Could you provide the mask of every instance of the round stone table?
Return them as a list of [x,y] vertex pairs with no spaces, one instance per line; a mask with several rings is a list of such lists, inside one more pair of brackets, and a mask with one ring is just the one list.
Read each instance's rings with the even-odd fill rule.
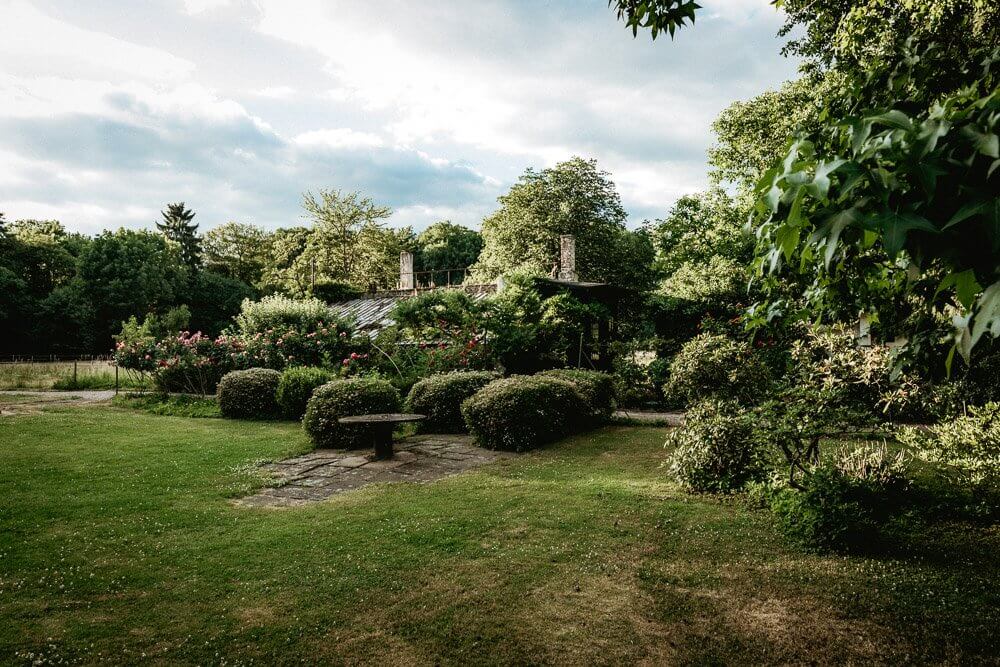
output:
[[368,426],[372,428],[375,457],[379,459],[388,459],[393,457],[393,447],[392,434],[396,425],[403,423],[422,421],[427,417],[421,414],[403,413],[384,413],[380,414],[369,414],[343,417],[338,419],[338,424]]

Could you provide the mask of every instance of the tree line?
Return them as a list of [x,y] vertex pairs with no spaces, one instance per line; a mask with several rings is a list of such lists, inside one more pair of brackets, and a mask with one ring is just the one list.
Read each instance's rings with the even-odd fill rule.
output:
[[226,328],[244,300],[272,294],[339,301],[368,292],[395,288],[399,277],[400,252],[412,252],[423,282],[460,282],[463,275],[448,270],[469,268],[469,279],[485,283],[511,271],[547,275],[558,259],[558,234],[578,235],[578,268],[583,279],[605,281],[640,289],[652,285],[653,248],[648,234],[626,230],[626,215],[613,182],[593,161],[575,158],[540,172],[529,168],[499,201],[499,209],[482,223],[483,233],[444,220],[419,232],[386,224],[392,210],[359,193],[328,189],[305,193],[302,203],[306,224],[269,230],[247,223],[227,222],[201,233],[195,212],[182,202],[167,204],[153,229],[105,231],[93,236],[67,230],[60,221],[19,220],[8,223],[0,213],[0,353],[106,353],[125,320],[151,317],[163,334],[185,329],[216,335]]

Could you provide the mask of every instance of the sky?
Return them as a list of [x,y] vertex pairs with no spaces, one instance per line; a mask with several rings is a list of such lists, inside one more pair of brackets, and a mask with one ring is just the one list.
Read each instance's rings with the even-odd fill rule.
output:
[[746,99],[795,76],[796,63],[779,55],[781,15],[764,0],[704,0],[695,27],[652,41],[646,33],[634,39],[604,0],[381,0],[377,2],[319,0],[0,0],[0,208],[8,219],[58,219],[70,230],[94,234],[103,229],[152,227],[167,202],[185,201],[204,230],[231,220],[272,228],[302,224],[301,193],[321,188],[357,190],[394,210],[390,224],[420,229],[443,218],[475,228],[526,168],[543,169],[576,155],[595,159],[616,183],[632,225],[663,216],[678,197],[707,187],[706,149],[712,144],[711,120],[734,100]]

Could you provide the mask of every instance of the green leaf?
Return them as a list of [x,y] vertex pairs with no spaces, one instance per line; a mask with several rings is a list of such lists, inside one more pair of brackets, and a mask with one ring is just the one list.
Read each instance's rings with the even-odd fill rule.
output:
[[986,200],[977,198],[962,205],[957,211],[941,229],[945,230],[963,221],[984,211],[992,204],[992,200]]
[[871,133],[872,124],[869,120],[864,122],[856,123],[852,124],[852,128],[851,145],[853,153],[858,153],[861,149],[864,143],[869,137]]
[[976,296],[982,291],[982,287],[976,279],[975,273],[972,269],[968,269],[958,273],[950,273],[942,280],[936,292],[938,294],[950,288],[954,288],[959,302],[966,310],[970,310],[975,302]]
[[972,143],[976,151],[989,157],[1000,158],[1000,141],[997,134],[981,132],[973,126],[966,126],[962,128],[962,134],[968,138]]
[[988,331],[996,338],[1000,333],[1000,280],[987,287],[979,298],[971,329],[971,342],[969,346],[969,351],[977,343],[984,333]]
[[784,256],[786,261],[790,261],[799,242],[801,229],[797,226],[786,224],[777,228],[775,232],[775,244],[781,251]]
[[830,184],[829,176],[847,162],[843,159],[837,158],[829,161],[822,161],[817,165],[813,179],[806,187],[808,192],[818,199],[825,199],[829,190]]
[[824,260],[825,268],[828,269],[833,256],[836,250],[840,235],[844,228],[857,222],[860,218],[860,213],[856,207],[854,207],[840,211],[830,216],[825,223],[820,233],[826,237],[824,248]]
[[866,118],[866,122],[877,123],[896,129],[906,130],[908,131],[913,129],[913,124],[909,117],[901,111],[897,110],[892,110],[886,113]]
[[913,230],[927,231],[933,233],[940,232],[930,221],[916,214],[907,212],[885,212],[875,218],[882,232],[882,241],[888,255],[894,258],[904,247],[908,233]]
[[946,174],[948,171],[930,162],[922,161],[917,165],[916,174],[921,186],[928,199],[932,199],[936,191],[936,183],[938,177]]

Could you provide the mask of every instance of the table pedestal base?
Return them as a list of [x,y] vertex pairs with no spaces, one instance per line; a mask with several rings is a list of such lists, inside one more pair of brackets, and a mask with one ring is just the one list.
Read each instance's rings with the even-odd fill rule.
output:
[[373,427],[373,442],[375,459],[380,460],[390,459],[394,457],[393,441],[392,437],[394,428],[394,424],[380,424]]

